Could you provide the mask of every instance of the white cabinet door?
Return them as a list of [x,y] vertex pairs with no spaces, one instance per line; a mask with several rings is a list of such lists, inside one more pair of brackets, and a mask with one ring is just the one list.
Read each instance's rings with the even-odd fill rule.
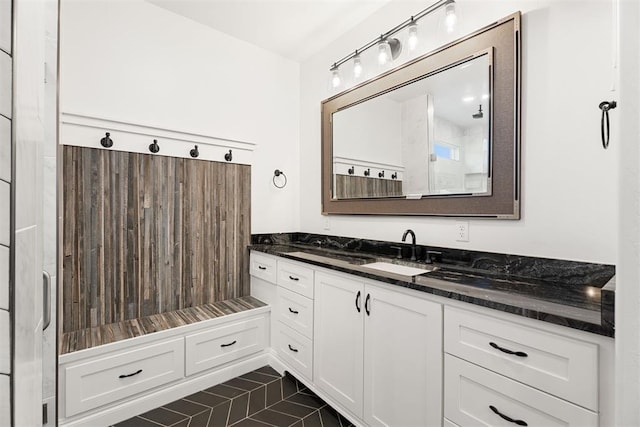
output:
[[365,289],[365,301],[364,420],[371,426],[441,426],[442,419],[442,305],[412,296],[367,285]]
[[315,279],[314,355],[314,381],[317,386],[355,415],[362,418],[363,402],[363,339],[364,285],[361,281],[324,273],[316,272]]

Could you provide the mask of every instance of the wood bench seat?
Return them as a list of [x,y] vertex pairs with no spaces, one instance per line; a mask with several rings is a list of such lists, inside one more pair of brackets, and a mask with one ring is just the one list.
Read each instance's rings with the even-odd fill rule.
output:
[[65,333],[61,337],[59,355],[65,354],[87,349],[98,346],[174,328],[249,310],[266,306],[262,301],[250,296],[246,296],[217,302],[144,317]]

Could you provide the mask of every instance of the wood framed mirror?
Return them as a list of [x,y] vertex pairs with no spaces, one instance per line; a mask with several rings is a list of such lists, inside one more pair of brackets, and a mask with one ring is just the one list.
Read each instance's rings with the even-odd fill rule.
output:
[[506,219],[520,219],[520,13],[517,12],[475,32],[328,99],[322,102],[322,214],[420,215],[479,217]]

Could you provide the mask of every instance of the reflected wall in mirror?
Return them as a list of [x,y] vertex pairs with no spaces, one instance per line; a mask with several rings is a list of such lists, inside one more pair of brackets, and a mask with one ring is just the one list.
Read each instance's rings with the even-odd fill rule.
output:
[[332,115],[334,194],[336,199],[459,194],[485,194],[491,192],[488,171],[490,138],[489,133],[492,53],[488,50],[426,75],[420,79],[337,111]]
[[322,102],[322,214],[367,214],[459,216],[516,219],[520,218],[520,58],[520,11],[473,33]]

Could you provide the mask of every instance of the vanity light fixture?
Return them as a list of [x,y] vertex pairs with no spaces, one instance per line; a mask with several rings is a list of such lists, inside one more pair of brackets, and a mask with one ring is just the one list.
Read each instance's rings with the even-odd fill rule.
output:
[[375,46],[377,47],[377,62],[384,70],[391,62],[397,58],[402,50],[402,44],[399,39],[391,36],[396,34],[402,30],[407,29],[407,47],[410,53],[415,50],[419,42],[418,33],[418,20],[442,7],[445,7],[445,21],[448,32],[451,32],[457,21],[455,6],[455,0],[439,0],[383,34],[333,64],[330,68],[330,88],[334,91],[343,85],[343,81],[340,75],[339,67],[343,64],[353,59],[353,67],[354,81],[356,81],[363,75],[363,67],[360,55],[367,50]]

